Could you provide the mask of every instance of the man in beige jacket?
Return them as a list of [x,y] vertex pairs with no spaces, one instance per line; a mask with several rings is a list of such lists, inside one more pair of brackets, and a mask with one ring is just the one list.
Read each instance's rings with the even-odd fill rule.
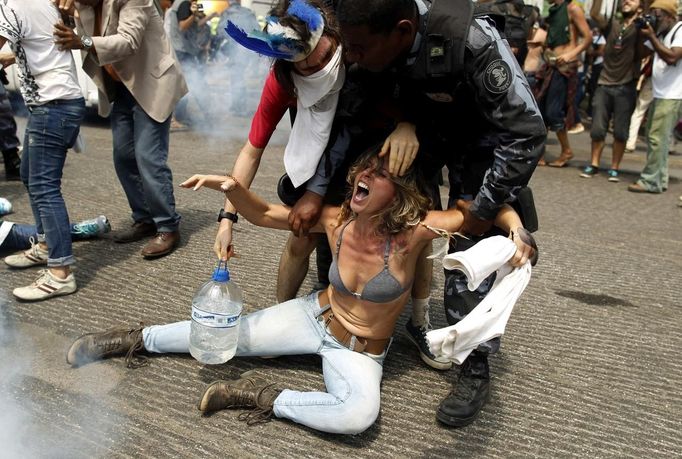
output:
[[170,253],[178,244],[180,215],[176,214],[171,171],[167,165],[169,142],[170,116],[177,102],[188,91],[183,76],[163,29],[163,22],[152,0],[79,0],[53,0],[65,14],[74,14],[74,6],[78,11],[76,22],[79,35],[69,28],[59,24],[55,25],[56,43],[63,49],[81,49],[83,54],[83,68],[99,88],[99,112],[101,116],[110,116],[113,135],[113,152],[115,169],[131,207],[133,223],[131,227],[114,235],[115,241],[123,243],[137,241],[149,236],[155,236],[141,249],[144,258],[156,258]]

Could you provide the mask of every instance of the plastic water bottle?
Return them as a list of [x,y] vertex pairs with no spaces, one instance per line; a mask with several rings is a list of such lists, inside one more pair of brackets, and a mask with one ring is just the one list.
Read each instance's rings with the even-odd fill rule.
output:
[[5,198],[0,198],[0,216],[5,215],[11,213],[12,209],[12,205],[10,201]]
[[213,274],[212,279],[201,286],[194,297],[192,302],[191,325],[189,348],[191,355],[197,360],[206,364],[220,364],[226,362],[234,356],[236,352],[239,333],[240,318],[243,304],[241,290],[230,278],[226,263],[221,261]]

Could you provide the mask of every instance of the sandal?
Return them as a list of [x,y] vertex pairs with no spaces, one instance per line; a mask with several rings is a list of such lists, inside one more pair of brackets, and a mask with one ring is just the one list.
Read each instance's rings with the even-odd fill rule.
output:
[[563,151],[559,158],[549,163],[548,162],[548,166],[553,167],[557,167],[559,168],[567,166],[569,161],[573,158],[573,155],[570,149],[567,154],[563,153]]

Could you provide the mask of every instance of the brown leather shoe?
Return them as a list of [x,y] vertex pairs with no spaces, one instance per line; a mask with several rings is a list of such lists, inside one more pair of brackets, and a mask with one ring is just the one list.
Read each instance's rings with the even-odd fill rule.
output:
[[637,182],[634,183],[629,185],[627,189],[631,192],[640,193],[648,193],[657,194],[657,193],[646,188]]
[[155,258],[167,255],[173,251],[177,246],[180,240],[180,234],[178,230],[173,232],[157,232],[155,237],[144,246],[141,253],[145,258]]
[[135,222],[128,229],[115,232],[113,235],[113,240],[118,243],[128,243],[138,241],[153,235],[156,233],[156,227],[154,223],[139,222]]

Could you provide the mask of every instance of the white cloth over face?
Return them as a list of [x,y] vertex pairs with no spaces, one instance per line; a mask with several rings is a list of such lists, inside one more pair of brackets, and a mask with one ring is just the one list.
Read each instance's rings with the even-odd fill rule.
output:
[[336,52],[324,68],[314,74],[307,76],[291,73],[297,96],[297,113],[285,151],[284,158],[285,169],[295,187],[299,187],[314,175],[328,142],[338,102],[339,92],[345,82],[345,70],[342,59],[342,46],[337,46]]
[[447,255],[443,259],[444,269],[456,269],[461,271],[468,277],[468,288],[473,291],[491,274],[497,271],[497,276],[495,282],[485,298],[465,317],[455,325],[427,332],[427,340],[431,351],[434,355],[448,359],[460,365],[478,345],[503,334],[510,315],[517,300],[529,282],[531,275],[530,261],[518,268],[513,268],[508,262],[517,250],[514,242],[502,236],[493,236],[478,243],[468,250]]

